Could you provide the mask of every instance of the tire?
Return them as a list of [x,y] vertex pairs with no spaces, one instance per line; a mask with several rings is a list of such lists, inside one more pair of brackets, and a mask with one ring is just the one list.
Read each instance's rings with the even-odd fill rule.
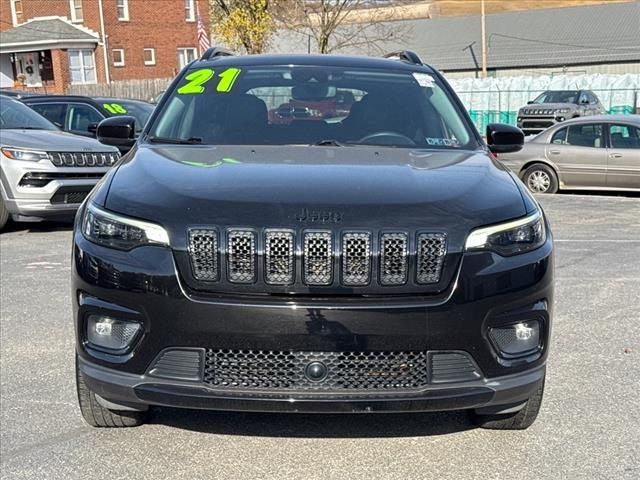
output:
[[126,411],[117,411],[108,409],[102,406],[98,401],[95,394],[90,390],[86,384],[82,373],[78,365],[77,355],[76,358],[75,366],[76,374],[76,382],[79,406],[84,419],[90,426],[97,427],[107,427],[114,428],[133,427],[141,425],[145,422],[148,412]]
[[557,193],[559,186],[558,177],[552,168],[542,163],[535,163],[527,168],[522,176],[523,181],[531,193]]
[[527,401],[523,408],[517,412],[510,414],[482,415],[473,413],[473,420],[475,424],[485,429],[508,430],[524,430],[531,426],[537,418],[542,402],[544,390],[544,380],[542,384],[538,389]]
[[2,231],[6,225],[9,219],[10,214],[8,210],[5,205],[4,201],[0,195],[0,231]]

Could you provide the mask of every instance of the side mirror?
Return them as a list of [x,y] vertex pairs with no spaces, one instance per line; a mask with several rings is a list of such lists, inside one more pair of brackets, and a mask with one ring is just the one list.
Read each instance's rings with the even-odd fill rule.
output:
[[87,128],[87,131],[91,134],[95,136],[97,133],[98,123],[93,122],[95,123],[90,123]]
[[498,154],[499,153],[510,153],[520,151],[524,144],[524,133],[518,128],[511,125],[503,124],[489,124],[486,129],[486,137],[488,146],[491,152]]
[[130,116],[117,116],[104,119],[98,124],[96,134],[98,140],[102,143],[108,145],[115,146],[122,150],[128,150],[133,146],[136,140],[135,135],[135,118]]
[[529,105],[534,104],[534,102],[535,101],[531,100],[526,103]]

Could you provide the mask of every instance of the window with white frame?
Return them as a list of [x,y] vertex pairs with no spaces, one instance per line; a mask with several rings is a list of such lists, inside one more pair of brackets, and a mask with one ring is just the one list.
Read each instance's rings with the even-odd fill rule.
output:
[[96,83],[96,72],[94,54],[93,50],[89,49],[69,49],[68,52],[70,77],[71,77],[71,84],[92,84]]
[[125,56],[124,49],[112,49],[112,53],[113,63],[114,66],[124,66],[125,64]]
[[117,13],[117,17],[119,21],[129,21],[129,17],[128,0],[117,0],[116,5]]
[[195,0],[184,0],[185,16],[185,20],[188,22],[193,22],[197,19],[196,18]]
[[144,48],[143,51],[143,55],[144,65],[150,66],[156,64],[155,53],[155,48]]
[[83,22],[83,11],[82,0],[70,0],[71,21],[75,23],[79,23]]
[[10,5],[12,21],[13,26],[17,26],[18,24],[22,23],[23,15],[23,11],[22,0],[11,0]]
[[186,65],[197,58],[197,49],[189,47],[190,48],[178,48],[178,63],[180,70]]

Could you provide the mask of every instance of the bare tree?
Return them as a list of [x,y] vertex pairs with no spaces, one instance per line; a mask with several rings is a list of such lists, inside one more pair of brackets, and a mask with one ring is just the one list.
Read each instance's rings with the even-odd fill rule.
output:
[[318,53],[330,53],[341,50],[362,50],[368,53],[378,53],[384,50],[384,44],[401,42],[407,35],[407,31],[400,22],[393,22],[397,9],[411,0],[284,0],[277,12],[283,27],[303,35],[309,36],[314,41]]

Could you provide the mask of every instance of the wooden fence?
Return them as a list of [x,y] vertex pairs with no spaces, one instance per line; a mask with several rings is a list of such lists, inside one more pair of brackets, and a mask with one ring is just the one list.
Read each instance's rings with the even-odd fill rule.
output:
[[155,79],[130,80],[122,81],[115,81],[109,84],[75,85],[69,85],[65,94],[74,95],[83,95],[95,97],[101,96],[137,99],[149,101],[157,97],[159,93],[166,89],[172,78],[159,78]]

